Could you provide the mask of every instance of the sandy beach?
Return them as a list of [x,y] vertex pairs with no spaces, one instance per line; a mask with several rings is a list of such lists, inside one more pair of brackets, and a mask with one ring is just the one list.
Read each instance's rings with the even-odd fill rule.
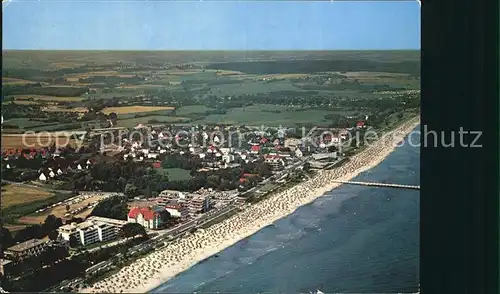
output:
[[165,248],[155,251],[148,255],[123,268],[115,274],[95,283],[90,287],[79,291],[85,293],[145,293],[155,288],[199,262],[219,252],[293,212],[298,208],[311,202],[326,193],[342,184],[332,182],[332,180],[349,180],[361,173],[376,166],[395,149],[397,144],[421,122],[418,117],[404,123],[358,154],[350,158],[348,162],[337,168],[319,171],[316,175],[309,180],[284,191],[275,194],[259,203],[246,207],[242,212],[208,228],[174,241]]

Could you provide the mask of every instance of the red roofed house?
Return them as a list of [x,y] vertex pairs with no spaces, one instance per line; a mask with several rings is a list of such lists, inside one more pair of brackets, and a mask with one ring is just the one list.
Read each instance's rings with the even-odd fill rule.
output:
[[356,126],[357,128],[361,128],[365,127],[365,122],[364,121],[361,121],[357,122]]
[[252,145],[251,149],[251,153],[255,154],[258,153],[259,153],[260,149],[261,149],[259,145]]
[[152,165],[153,168],[161,168],[161,162],[154,162]]
[[154,209],[150,207],[133,207],[128,214],[128,222],[133,223],[137,223],[148,229],[159,229],[162,223],[161,213],[158,208]]

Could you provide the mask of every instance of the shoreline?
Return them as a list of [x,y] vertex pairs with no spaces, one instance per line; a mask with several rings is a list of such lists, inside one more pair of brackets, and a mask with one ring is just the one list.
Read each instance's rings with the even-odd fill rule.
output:
[[165,248],[151,253],[122,268],[116,273],[80,291],[84,293],[121,293],[146,293],[154,289],[200,262],[218,253],[292,213],[300,207],[311,203],[328,192],[342,185],[341,183],[332,183],[331,180],[349,180],[376,166],[397,148],[393,144],[398,143],[416,127],[420,124],[420,117],[415,117],[403,123],[366,149],[350,158],[350,160],[340,167],[329,170],[322,170],[306,182],[300,183],[284,191],[279,192],[260,202],[252,205],[235,215],[206,229],[175,240]]

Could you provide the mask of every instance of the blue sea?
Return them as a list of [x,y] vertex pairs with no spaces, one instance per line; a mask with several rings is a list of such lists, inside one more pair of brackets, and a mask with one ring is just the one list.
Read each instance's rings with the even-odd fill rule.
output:
[[[350,292],[357,293],[374,293],[417,292],[419,280],[419,190],[412,190],[343,185],[293,213],[229,248],[195,266],[152,291],[153,293],[172,292],[269,293],[304,293],[315,292],[317,288],[326,293]],[[419,185],[420,161],[420,149],[409,145],[407,140],[404,146],[398,148],[376,167],[359,175],[353,180]],[[414,135],[411,140],[416,144],[421,139]]]

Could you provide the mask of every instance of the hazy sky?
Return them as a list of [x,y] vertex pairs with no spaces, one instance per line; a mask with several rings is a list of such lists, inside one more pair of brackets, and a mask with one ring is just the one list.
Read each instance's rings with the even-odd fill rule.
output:
[[154,1],[110,0],[106,1],[88,0],[52,1],[44,0],[38,1],[12,0],[7,4],[3,2],[3,49],[81,49],[134,50],[299,50],[358,49],[420,49],[420,8],[416,1],[407,2],[399,1],[348,2],[236,1]]

